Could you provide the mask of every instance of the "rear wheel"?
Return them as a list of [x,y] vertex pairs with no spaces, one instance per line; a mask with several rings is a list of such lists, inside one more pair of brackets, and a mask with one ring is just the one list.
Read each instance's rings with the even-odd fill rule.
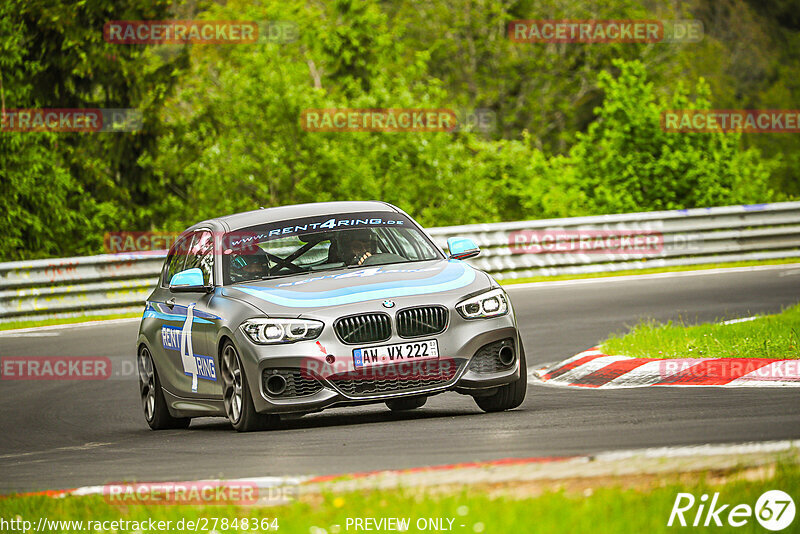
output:
[[476,403],[480,409],[486,412],[496,412],[508,410],[518,407],[524,400],[527,388],[527,371],[526,360],[524,350],[520,341],[520,350],[519,354],[520,364],[520,377],[512,383],[499,387],[497,392],[492,395],[483,397],[473,397]]
[[407,411],[422,407],[427,402],[427,397],[424,396],[417,397],[403,398],[387,400],[385,403],[388,408],[393,411]]
[[228,340],[223,347],[220,360],[220,367],[222,379],[224,407],[228,418],[235,430],[243,432],[265,429],[277,422],[277,416],[261,414],[256,412],[247,379],[235,346]]
[[175,418],[169,412],[154,363],[149,350],[146,346],[142,346],[137,357],[137,363],[139,378],[139,387],[145,419],[152,430],[187,428],[190,423],[190,418]]

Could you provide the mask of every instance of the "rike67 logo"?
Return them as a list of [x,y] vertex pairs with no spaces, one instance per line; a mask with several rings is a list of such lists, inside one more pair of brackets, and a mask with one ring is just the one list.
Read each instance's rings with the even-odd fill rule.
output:
[[761,526],[770,531],[782,531],[792,524],[796,513],[795,504],[791,496],[780,490],[769,490],[762,494],[757,500],[753,508],[748,504],[739,504],[733,505],[721,502],[719,493],[714,493],[709,503],[709,495],[703,494],[698,500],[691,493],[678,493],[674,503],[666,526],[683,526],[703,527],[718,526],[741,527],[749,523],[754,517]]

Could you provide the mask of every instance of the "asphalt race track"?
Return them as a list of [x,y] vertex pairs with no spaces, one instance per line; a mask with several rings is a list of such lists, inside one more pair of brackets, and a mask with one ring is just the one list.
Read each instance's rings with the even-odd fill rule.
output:
[[[800,389],[690,388],[650,388],[602,391],[530,385],[525,403],[517,411],[483,415],[470,398],[451,393],[431,398],[421,411],[395,415],[382,405],[328,411],[281,423],[279,430],[239,435],[222,419],[195,419],[189,430],[150,432],[141,413],[135,375],[103,381],[0,381],[0,492],[57,489],[125,480],[189,480],[202,478],[283,475],[317,475],[497,459],[509,457],[564,456],[617,449],[800,438]],[[530,367],[565,358],[591,346],[611,332],[620,331],[644,317],[706,321],[777,311],[800,300],[800,265],[790,265],[750,271],[610,279],[599,282],[558,282],[509,289],[523,334]],[[107,356],[121,369],[123,360],[133,362],[137,321],[0,336],[0,356]]]

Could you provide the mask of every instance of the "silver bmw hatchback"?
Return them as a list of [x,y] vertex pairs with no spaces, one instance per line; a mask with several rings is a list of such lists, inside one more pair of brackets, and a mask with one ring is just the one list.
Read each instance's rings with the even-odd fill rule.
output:
[[147,300],[137,339],[139,388],[146,421],[152,429],[186,428],[194,417],[225,416],[238,432],[272,427],[282,414],[302,415],[335,406],[383,403],[391,410],[411,410],[423,406],[429,396],[451,391],[472,396],[480,409],[489,412],[513,409],[523,402],[527,383],[525,356],[510,298],[491,276],[461,261],[480,253],[471,239],[450,238],[446,255],[410,216],[390,204],[370,201],[317,203],[264,209],[222,217],[195,224],[180,235],[166,257],[159,283]]

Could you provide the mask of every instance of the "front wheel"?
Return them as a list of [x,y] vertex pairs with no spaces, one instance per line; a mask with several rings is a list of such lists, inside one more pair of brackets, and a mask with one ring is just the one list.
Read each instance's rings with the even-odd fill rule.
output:
[[515,408],[521,405],[524,400],[527,388],[527,370],[525,354],[520,339],[520,350],[519,354],[520,362],[520,377],[512,383],[499,387],[497,392],[492,395],[484,397],[473,397],[476,403],[480,409],[486,412],[496,412],[508,410]]
[[223,389],[223,400],[226,414],[234,429],[240,432],[244,432],[265,429],[277,421],[277,416],[271,415],[259,414],[255,409],[249,386],[236,349],[229,340],[224,346],[221,353],[220,366]]
[[186,428],[190,425],[190,418],[175,418],[169,412],[160,382],[150,351],[146,346],[142,346],[139,351],[137,361],[140,395],[146,420],[151,429],[156,430]]

